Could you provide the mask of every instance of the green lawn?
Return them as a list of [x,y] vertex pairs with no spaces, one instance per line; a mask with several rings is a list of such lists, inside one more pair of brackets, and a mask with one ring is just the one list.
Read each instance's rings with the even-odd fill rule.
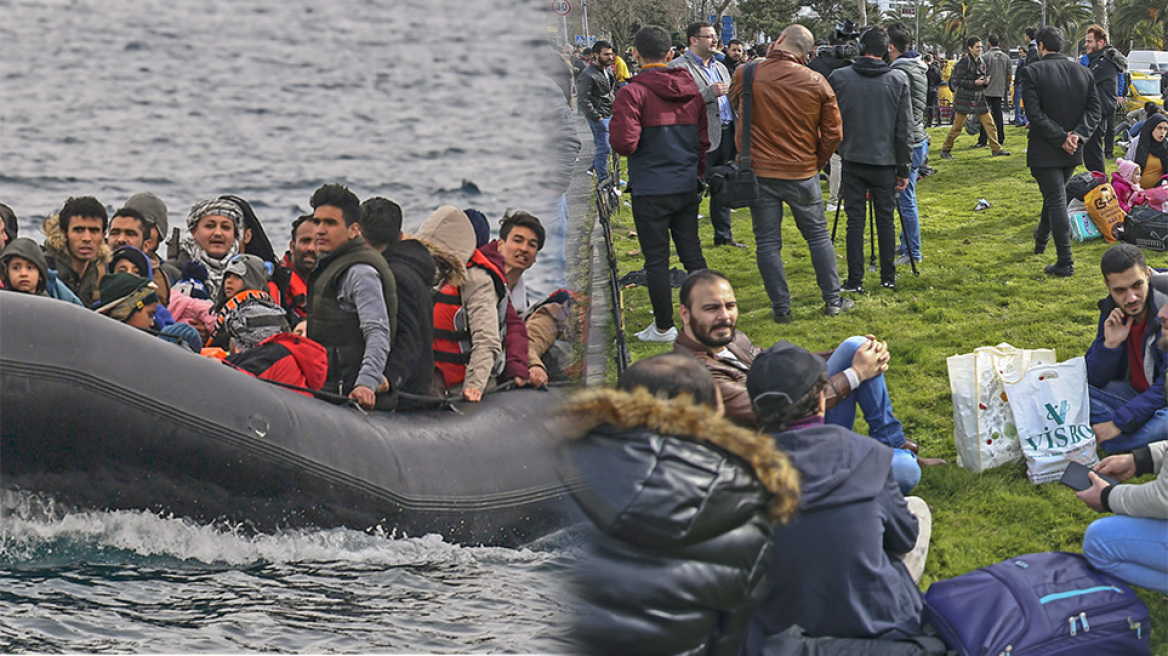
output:
[[[853,296],[857,309],[834,318],[826,318],[805,243],[785,212],[783,251],[795,322],[781,327],[770,320],[768,301],[756,268],[749,209],[733,212],[734,236],[752,248],[713,247],[709,220],[702,220],[701,234],[707,265],[726,274],[734,285],[740,308],[739,326],[758,344],[767,345],[784,338],[814,351],[831,349],[849,335],[872,333],[888,342],[892,358],[887,378],[897,416],[925,454],[955,461],[951,399],[945,357],[1004,342],[1023,348],[1055,347],[1061,360],[1083,355],[1093,338],[1098,317],[1096,303],[1105,293],[1097,262],[1108,246],[1101,241],[1074,244],[1076,275],[1066,280],[1047,276],[1042,267],[1055,261],[1053,241],[1044,256],[1033,255],[1033,232],[1041,206],[1041,196],[1025,165],[1026,130],[1007,126],[1006,147],[1014,155],[991,159],[989,149],[970,149],[977,139],[963,134],[953,150],[956,160],[942,161],[938,154],[947,129],[931,129],[933,165],[939,172],[918,183],[923,255],[919,276],[900,266],[896,290],[881,289],[878,273],[865,274],[866,293]],[[1053,550],[1080,552],[1084,528],[1098,515],[1079,502],[1070,489],[1056,483],[1036,486],[1026,481],[1024,465],[1004,467],[978,475],[951,465],[926,470],[915,492],[933,506],[933,538],[923,586],[1020,554]],[[669,350],[672,346],[640,343],[634,334],[652,320],[647,293],[641,287],[624,290],[626,334],[634,360]],[[612,225],[621,274],[643,267],[626,197]],[[1168,598],[1146,590],[1140,592],[1152,611],[1153,653],[1168,655]],[[841,280],[847,275],[843,248],[845,217],[841,214],[836,249]],[[1164,254],[1148,253],[1150,266],[1166,267]],[[979,197],[991,201],[989,210],[973,211]],[[861,418],[856,430],[867,432]]]

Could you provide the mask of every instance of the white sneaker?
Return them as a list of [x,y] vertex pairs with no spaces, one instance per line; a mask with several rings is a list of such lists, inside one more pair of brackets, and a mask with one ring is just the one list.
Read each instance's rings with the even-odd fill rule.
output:
[[836,204],[832,204],[830,203],[825,206],[825,211],[829,213],[833,213],[837,211],[840,207]]
[[655,324],[651,324],[640,332],[636,333],[636,337],[641,341],[646,342],[658,342],[663,343],[676,341],[677,333],[676,327],[671,327],[668,331],[662,332],[658,331]]

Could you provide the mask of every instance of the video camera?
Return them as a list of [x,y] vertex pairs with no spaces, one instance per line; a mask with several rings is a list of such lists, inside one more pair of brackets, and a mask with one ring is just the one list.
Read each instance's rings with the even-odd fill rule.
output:
[[846,19],[836,23],[830,40],[833,45],[820,46],[816,52],[816,57],[834,58],[843,62],[853,62],[859,54],[856,42],[859,36],[855,22],[850,19]]

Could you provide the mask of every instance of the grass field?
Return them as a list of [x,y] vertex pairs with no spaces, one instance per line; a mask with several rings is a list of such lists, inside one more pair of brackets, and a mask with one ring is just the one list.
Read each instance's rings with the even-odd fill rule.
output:
[[[740,306],[739,327],[761,346],[784,338],[814,351],[831,349],[851,335],[872,333],[888,342],[892,358],[887,380],[896,413],[905,426],[907,436],[920,442],[922,454],[946,458],[952,464],[926,470],[915,492],[932,506],[934,517],[932,544],[921,587],[1019,554],[1056,550],[1080,552],[1085,527],[1098,516],[1075,498],[1072,490],[1056,483],[1036,486],[1027,481],[1023,464],[974,474],[955,466],[952,409],[945,357],[1004,342],[1023,348],[1056,348],[1061,360],[1083,355],[1094,337],[1098,316],[1096,302],[1106,294],[1097,263],[1108,246],[1101,241],[1074,244],[1076,274],[1066,279],[1047,277],[1042,268],[1055,260],[1053,241],[1044,256],[1033,255],[1033,232],[1041,206],[1041,196],[1025,165],[1026,130],[1007,126],[1006,147],[1014,155],[991,159],[989,149],[970,149],[977,139],[963,134],[953,150],[956,160],[941,160],[938,153],[947,129],[931,129],[934,174],[918,183],[923,259],[918,277],[903,265],[895,290],[881,289],[878,273],[865,274],[865,294],[855,295],[856,309],[833,318],[826,317],[806,246],[786,211],[783,228],[784,260],[792,298],[793,324],[780,326],[770,320],[769,303],[757,271],[749,209],[733,212],[734,236],[752,248],[712,247],[712,230],[707,219],[700,226],[707,265],[729,275]],[[652,321],[647,292],[641,287],[624,290],[626,334],[634,360],[672,349],[670,345],[639,343],[634,334]],[[612,223],[621,274],[643,267],[626,197]],[[1168,655],[1168,598],[1146,590],[1139,591],[1152,611],[1153,653]],[[843,254],[845,216],[841,213],[836,249],[841,281],[847,274]],[[1166,267],[1164,254],[1148,253],[1150,266]],[[992,203],[988,210],[973,211],[980,197]],[[856,431],[867,433],[861,418]]]

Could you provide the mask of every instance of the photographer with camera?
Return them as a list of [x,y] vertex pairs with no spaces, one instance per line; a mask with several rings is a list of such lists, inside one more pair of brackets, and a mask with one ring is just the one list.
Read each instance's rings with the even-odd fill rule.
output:
[[[827,78],[835,70],[851,66],[859,54],[855,39],[859,36],[854,21],[846,19],[835,25],[830,44],[817,46],[812,52],[813,57],[806,65]],[[829,196],[826,211],[833,212],[838,210],[840,199],[839,192],[841,176],[841,161],[838,154],[833,154],[830,160],[829,177]]]

